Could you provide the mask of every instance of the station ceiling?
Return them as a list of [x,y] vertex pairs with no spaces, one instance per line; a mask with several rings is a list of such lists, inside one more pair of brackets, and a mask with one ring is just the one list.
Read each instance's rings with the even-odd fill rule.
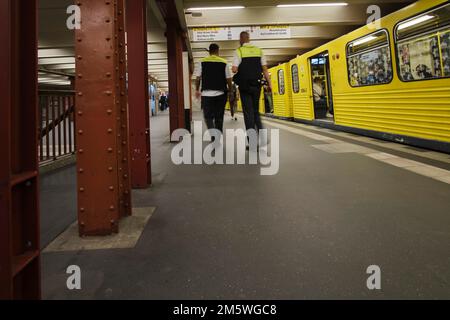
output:
[[[211,41],[194,41],[193,29],[204,27],[252,27],[270,25],[289,25],[290,33],[289,38],[277,39],[258,39],[253,42],[263,49],[271,66],[289,60],[294,57],[366,24],[368,16],[366,12],[369,5],[379,5],[382,17],[415,1],[411,0],[309,0],[247,0],[243,1],[233,0],[175,0],[180,18],[190,37],[190,50],[195,63],[207,54],[206,50]],[[66,28],[67,6],[74,4],[73,0],[40,0],[39,22],[39,64],[41,69],[56,71],[72,74],[75,72],[74,33]],[[154,0],[148,0],[148,52],[149,74],[158,79],[161,90],[168,90],[167,48],[165,34],[165,23]],[[239,45],[237,40],[228,40],[224,41],[213,41],[220,45],[222,56],[231,62],[233,52]],[[40,74],[40,83],[65,84],[67,80],[58,75]],[[237,6],[244,8],[217,10],[198,9],[198,8],[224,7]],[[336,6],[322,6],[329,2],[347,4]],[[309,6],[283,7],[276,6],[290,4]]]

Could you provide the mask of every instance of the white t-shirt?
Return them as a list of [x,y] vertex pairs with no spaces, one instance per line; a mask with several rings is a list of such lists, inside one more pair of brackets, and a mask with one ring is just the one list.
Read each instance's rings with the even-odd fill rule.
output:
[[[205,90],[203,91],[202,92],[202,96],[207,97],[214,97],[219,96],[224,94],[224,91],[216,90]],[[196,64],[195,70],[193,75],[198,78],[202,76],[202,63],[200,62]],[[225,73],[226,79],[231,79],[232,77],[232,73],[230,68],[227,64],[225,68]]]
[[313,91],[314,99],[316,102],[320,101],[322,97],[324,94],[323,87],[317,83],[314,83],[313,86]]

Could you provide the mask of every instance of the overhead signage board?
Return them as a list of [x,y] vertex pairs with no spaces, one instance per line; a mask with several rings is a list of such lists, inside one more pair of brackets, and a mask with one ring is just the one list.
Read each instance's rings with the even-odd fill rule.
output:
[[284,39],[291,38],[291,30],[289,26],[273,25],[268,26],[262,26],[240,27],[215,27],[193,28],[193,42],[203,42],[224,41],[239,40],[240,33],[243,31],[248,31],[252,40]]
[[291,38],[291,30],[289,26],[262,26],[260,27],[259,28],[259,39],[287,39]]

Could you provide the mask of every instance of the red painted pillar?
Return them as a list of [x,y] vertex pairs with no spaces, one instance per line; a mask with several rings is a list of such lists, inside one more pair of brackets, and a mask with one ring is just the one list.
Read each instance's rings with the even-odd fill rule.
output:
[[[192,123],[193,117],[192,108],[193,110],[193,90],[192,92],[193,87],[192,83],[193,73],[194,72],[190,71],[190,84],[189,88],[190,94],[190,104],[189,119],[190,123]],[[192,71],[192,68],[191,69]]]
[[130,216],[132,213],[131,190],[131,169],[130,152],[129,129],[129,114],[127,88],[127,76],[125,22],[125,0],[115,0],[115,5],[117,6],[116,15],[117,22],[115,28],[117,39],[115,47],[116,53],[116,87],[118,91],[119,98],[116,102],[118,116],[117,121],[118,130],[117,137],[118,163],[119,195],[119,206],[120,217]]
[[38,143],[37,114],[38,109],[37,96],[37,0],[1,0],[0,5],[0,141],[1,152],[0,161],[0,299],[40,299],[40,251],[39,236],[40,228],[38,192],[38,157],[37,147]]
[[169,85],[169,97],[170,119],[170,132],[171,134],[177,129],[185,127],[184,93],[183,72],[183,43],[182,32],[178,26],[178,20],[166,20],[167,28],[167,33],[166,31],[168,50],[168,63]]
[[126,17],[127,25],[127,44],[128,66],[128,97],[130,121],[131,164],[131,182],[133,188],[147,188],[151,183],[150,133],[149,89],[148,76],[147,30],[146,24],[147,0],[127,0],[127,7]]
[[116,1],[80,0],[82,22],[81,29],[75,31],[76,77],[76,124],[77,146],[78,217],[80,236],[105,235],[118,232],[118,220],[124,215],[123,206],[123,185],[122,178],[125,178],[126,170],[120,170],[122,157],[127,157],[122,144],[128,140],[127,132],[122,130],[121,126],[123,114],[121,110],[120,59],[117,55],[119,38],[117,31],[118,6]]

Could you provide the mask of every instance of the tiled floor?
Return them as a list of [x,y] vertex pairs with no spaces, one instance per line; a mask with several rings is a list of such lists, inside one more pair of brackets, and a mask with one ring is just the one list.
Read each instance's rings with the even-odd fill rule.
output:
[[[152,160],[154,184],[150,189],[133,191],[134,207],[157,207],[134,248],[87,251],[47,252],[43,254],[43,290],[45,299],[242,299],[389,298],[450,298],[450,214],[450,179],[428,165],[437,161],[395,150],[365,143],[338,135],[285,124],[275,121],[265,121],[270,128],[280,128],[280,171],[276,176],[260,176],[259,166],[241,165],[173,165],[170,159],[171,145],[168,141],[168,115],[161,115],[152,119]],[[69,195],[73,182],[66,180],[74,173],[57,172],[47,180],[47,191],[43,193],[44,220],[59,226],[74,219],[73,197]],[[382,274],[382,291],[369,291],[366,286],[367,267],[374,264],[380,266]],[[82,291],[69,291],[66,287],[68,265],[78,265],[82,271]],[[343,147],[347,152],[331,153],[313,147],[321,144],[325,146]],[[243,128],[243,120],[231,121],[227,113],[225,124],[226,128]],[[448,171],[445,161],[439,168]],[[55,195],[64,194],[56,202]],[[60,193],[59,184],[66,193]]]
[[[328,142],[321,144],[312,144],[313,147],[328,153],[336,154],[343,153],[356,153],[366,155],[369,157],[394,166],[405,169],[423,176],[435,179],[442,182],[447,182],[450,175],[450,170],[448,170],[436,167],[420,162],[408,159],[383,152],[376,152],[376,150],[362,146],[356,143],[343,142],[336,138],[325,137],[321,135],[300,129],[292,128],[278,122],[279,121],[268,120],[271,126],[278,128],[319,141]],[[326,129],[321,129],[325,132],[329,133],[332,130]],[[417,148],[411,149],[416,153],[419,149]],[[365,137],[359,137],[359,141]]]

